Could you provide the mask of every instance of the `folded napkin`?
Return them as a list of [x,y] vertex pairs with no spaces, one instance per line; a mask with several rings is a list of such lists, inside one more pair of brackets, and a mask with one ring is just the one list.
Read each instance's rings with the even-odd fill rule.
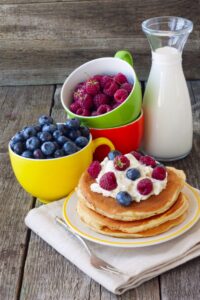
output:
[[127,249],[104,246],[89,242],[96,254],[107,261],[111,264],[127,274],[127,276],[118,276],[105,272],[96,269],[90,265],[88,254],[78,240],[64,229],[54,222],[56,216],[62,217],[62,207],[64,200],[60,200],[31,210],[25,218],[25,222],[27,226],[61,254],[88,275],[111,292],[117,294],[121,294],[128,290],[136,287],[146,281],[155,277],[164,272],[182,264],[200,255],[200,222],[197,223],[191,230],[179,237],[163,244],[140,248]]

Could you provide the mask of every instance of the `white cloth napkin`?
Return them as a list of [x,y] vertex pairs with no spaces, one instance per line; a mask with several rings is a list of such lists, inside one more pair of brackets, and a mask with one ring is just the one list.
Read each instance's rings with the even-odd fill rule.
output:
[[61,254],[88,275],[111,292],[117,294],[121,294],[128,290],[136,287],[146,281],[155,277],[164,272],[182,264],[200,255],[200,221],[193,228],[183,235],[171,241],[158,245],[141,248],[136,248],[130,249],[109,247],[100,245],[94,243],[90,243],[96,254],[129,275],[127,276],[118,276],[98,270],[91,266],[89,260],[89,256],[79,241],[64,229],[55,223],[55,216],[62,216],[62,207],[64,199],[31,210],[25,218],[25,222],[27,226]]

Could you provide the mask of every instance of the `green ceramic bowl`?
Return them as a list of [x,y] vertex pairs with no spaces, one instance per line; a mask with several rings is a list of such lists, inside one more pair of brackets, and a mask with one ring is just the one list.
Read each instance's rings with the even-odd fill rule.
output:
[[[68,77],[65,81],[62,87],[61,94],[61,101],[63,106],[66,111],[69,118],[79,118],[86,126],[94,128],[102,128],[117,127],[131,122],[137,118],[140,113],[141,109],[142,99],[141,87],[135,72],[133,68],[133,62],[131,54],[127,51],[120,51],[116,53],[115,57],[108,57],[92,60],[82,65],[73,71]],[[72,101],[72,95],[74,90],[78,83],[85,81],[89,78],[97,74],[103,74],[114,75],[120,72],[125,74],[129,82],[133,84],[133,88],[127,99],[119,106],[113,110],[105,114],[97,116],[90,117],[80,116],[73,113],[69,110],[69,106]]]

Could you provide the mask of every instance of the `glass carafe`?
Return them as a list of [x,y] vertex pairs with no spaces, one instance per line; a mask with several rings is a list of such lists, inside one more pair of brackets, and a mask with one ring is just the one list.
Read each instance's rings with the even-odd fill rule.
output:
[[143,145],[143,149],[144,153],[154,156],[156,159],[166,161],[179,159],[184,157],[191,151],[193,131],[192,124],[192,115],[190,99],[188,90],[182,67],[182,51],[189,34],[193,28],[193,23],[189,20],[177,17],[158,17],[147,20],[142,23],[142,28],[148,39],[152,52],[152,64],[144,95],[143,104],[145,127]]

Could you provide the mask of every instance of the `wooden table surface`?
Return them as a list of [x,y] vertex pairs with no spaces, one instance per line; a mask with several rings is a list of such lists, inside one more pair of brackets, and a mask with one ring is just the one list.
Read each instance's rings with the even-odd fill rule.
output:
[[[24,218],[30,209],[39,205],[37,199],[32,198],[20,187],[15,178],[11,168],[7,151],[7,145],[10,138],[25,125],[34,123],[40,114],[51,114],[57,122],[65,120],[65,114],[56,95],[61,87],[53,85],[46,85],[42,86],[22,86],[0,87],[0,118],[1,122],[0,131],[1,140],[0,147],[0,299],[7,300],[42,300],[55,299],[80,300],[84,299],[93,300],[121,299],[125,300],[144,299],[195,300],[200,299],[200,258],[195,259],[144,284],[118,297],[110,293],[83,273],[60,255],[37,236],[25,227]],[[200,188],[200,81],[194,81],[188,83],[192,102],[194,122],[194,142],[191,154],[186,158],[171,164],[186,171],[188,182],[195,187]]]

